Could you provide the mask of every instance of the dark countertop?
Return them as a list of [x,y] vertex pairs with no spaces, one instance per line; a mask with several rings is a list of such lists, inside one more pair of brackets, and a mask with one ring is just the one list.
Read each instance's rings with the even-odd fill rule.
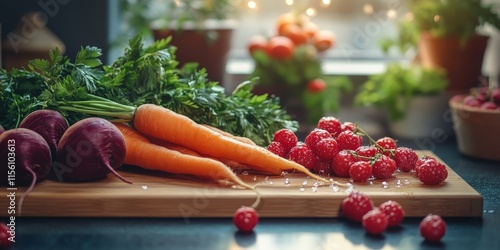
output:
[[432,150],[484,197],[484,209],[483,216],[478,218],[445,218],[448,226],[447,232],[440,244],[427,244],[419,234],[418,225],[422,218],[405,218],[400,227],[384,232],[382,236],[376,237],[366,234],[360,224],[352,223],[343,218],[295,218],[291,219],[279,218],[265,218],[261,220],[252,234],[243,234],[237,233],[231,218],[211,218],[186,220],[179,218],[16,218],[16,243],[12,249],[186,249],[306,249],[310,250],[351,249],[500,249],[500,235],[496,228],[500,221],[500,162],[487,161],[466,157],[460,154],[453,138],[440,143],[432,141],[399,141],[398,145],[421,149]]

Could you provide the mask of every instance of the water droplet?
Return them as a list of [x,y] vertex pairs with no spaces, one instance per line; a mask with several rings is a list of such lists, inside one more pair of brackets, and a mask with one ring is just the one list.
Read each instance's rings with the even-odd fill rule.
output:
[[389,187],[387,182],[385,181],[383,183],[382,181],[382,186],[385,190],[386,189]]
[[257,181],[258,177],[257,179],[257,176],[254,176],[253,179],[253,181]]
[[396,188],[400,188],[402,185],[402,184],[401,180],[397,180],[396,184]]
[[284,182],[285,186],[290,186],[290,182],[289,178],[285,178]]
[[410,184],[410,180],[406,179],[405,179],[403,183],[406,185],[409,185]]
[[285,176],[289,174],[288,173],[287,171],[282,171],[281,174],[281,176]]
[[319,187],[314,186],[311,188],[312,192],[317,192],[318,188]]
[[299,191],[303,192],[303,191],[306,189],[302,187],[298,189],[300,190]]
[[302,185],[303,187],[307,186],[308,181],[307,183],[307,181],[303,181]]
[[146,185],[142,185],[142,187],[140,187],[144,190],[147,190],[148,188],[148,186]]
[[231,188],[233,189],[237,189],[237,186],[236,185],[232,185]]
[[332,187],[333,192],[338,192],[340,189],[340,187],[336,185],[332,185],[331,187]]
[[496,211],[494,210],[488,210],[488,213],[494,213]]
[[243,170],[242,175],[247,176],[249,174],[248,171],[244,171]]

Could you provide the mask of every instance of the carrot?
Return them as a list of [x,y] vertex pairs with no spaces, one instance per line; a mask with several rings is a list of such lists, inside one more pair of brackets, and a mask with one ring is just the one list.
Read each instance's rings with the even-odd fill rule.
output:
[[149,170],[157,170],[170,173],[177,174],[194,175],[198,177],[202,177],[216,180],[216,181],[224,179],[230,180],[236,184],[248,189],[255,190],[254,187],[244,182],[230,169],[219,161],[208,158],[184,154],[174,150],[170,150],[164,147],[152,143],[145,137],[129,126],[121,123],[114,123],[124,136],[127,150],[125,157],[124,164],[134,165]]
[[[137,130],[146,135],[187,147],[207,156],[236,161],[246,165],[257,171],[262,171],[271,174],[280,174],[285,171],[295,170],[304,173],[312,178],[329,184],[330,181],[323,178],[312,173],[306,168],[299,164],[276,155],[262,147],[242,142],[231,137],[226,136],[202,125],[198,124],[186,116],[177,113],[163,107],[151,104],[143,104],[135,110],[133,125]],[[346,186],[344,184],[334,182],[338,185]]]
[[205,124],[199,124],[213,130],[214,131],[222,134],[223,135],[227,136],[240,141],[246,143],[254,145],[256,145],[255,142],[254,142],[248,138],[239,136],[236,136],[232,134],[215,127]]

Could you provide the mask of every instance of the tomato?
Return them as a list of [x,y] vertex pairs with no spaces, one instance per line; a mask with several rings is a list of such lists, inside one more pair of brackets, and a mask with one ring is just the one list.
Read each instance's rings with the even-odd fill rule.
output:
[[275,36],[271,38],[270,38],[268,43],[267,52],[269,56],[276,59],[283,60],[290,59],[293,55],[295,47],[294,42],[293,44],[292,40],[287,37],[283,36]]
[[265,51],[267,48],[268,41],[265,37],[260,35],[256,35],[256,36],[251,37],[247,45],[247,48],[250,54],[253,54],[256,50],[260,50]]
[[317,25],[315,23],[311,22],[306,22],[302,27],[303,31],[305,32],[308,37],[309,38],[313,38],[316,33],[319,29]]
[[321,30],[317,32],[316,32],[313,38],[313,41],[315,46],[319,52],[325,51],[326,50],[334,46],[336,39],[334,33],[330,31],[326,30]]
[[289,24],[296,24],[296,17],[294,14],[290,13],[286,13],[279,16],[276,22],[276,28],[277,34],[282,34],[283,30],[282,32],[283,27]]
[[317,78],[318,79],[314,79],[309,82],[308,81],[307,88],[311,93],[314,93],[322,91],[327,87],[326,83],[323,79]]
[[285,36],[291,39],[295,45],[300,45],[304,44],[308,42],[308,37],[306,33],[297,25],[293,24],[287,24],[282,26],[281,33],[278,35]]

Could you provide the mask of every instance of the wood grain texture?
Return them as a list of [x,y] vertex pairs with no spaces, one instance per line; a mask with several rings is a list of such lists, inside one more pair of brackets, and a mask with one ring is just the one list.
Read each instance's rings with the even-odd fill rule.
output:
[[[232,217],[235,210],[242,205],[250,205],[257,199],[254,191],[237,188],[228,183],[216,183],[171,175],[157,172],[144,171],[134,167],[121,169],[123,176],[132,181],[132,185],[122,182],[111,174],[105,179],[90,183],[65,183],[49,180],[39,183],[26,199],[22,208],[22,216],[65,217],[177,217],[187,219],[197,217]],[[482,217],[483,199],[480,194],[469,185],[447,165],[449,173],[447,180],[439,186],[422,185],[413,173],[397,173],[383,185],[384,180],[377,180],[364,184],[354,184],[354,189],[367,194],[376,205],[390,199],[399,202],[403,207],[407,217],[418,217],[433,213],[451,217]],[[259,184],[257,189],[261,196],[261,202],[257,209],[261,217],[341,217],[341,202],[349,194],[343,186],[337,191],[328,185],[315,187],[315,181],[300,174],[289,174],[285,176],[267,176],[248,173],[239,176],[250,184]],[[7,216],[9,201],[7,197],[9,191],[3,186],[0,191],[1,200],[0,211],[1,216]],[[16,192],[17,202],[25,189],[19,188]],[[436,157],[432,152],[422,151],[418,153]],[[285,186],[285,178],[289,178],[290,184]],[[345,182],[348,180],[336,178],[338,181]],[[303,186],[304,180],[308,183]]]

